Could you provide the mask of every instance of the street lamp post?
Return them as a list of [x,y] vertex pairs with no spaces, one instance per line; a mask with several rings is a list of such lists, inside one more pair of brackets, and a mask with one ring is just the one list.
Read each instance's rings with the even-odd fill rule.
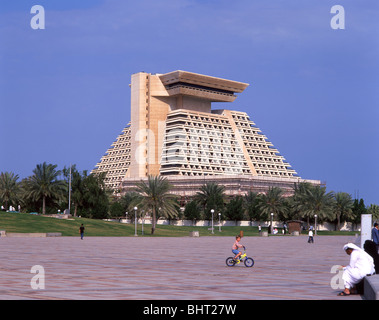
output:
[[142,225],[142,232],[141,232],[143,236],[144,234],[144,210],[141,211]]
[[127,220],[128,212],[125,212],[125,214],[126,218],[125,223],[127,223]]
[[71,175],[72,177],[71,170],[71,165],[70,163],[69,179],[69,197],[68,210],[69,212],[67,213],[71,214],[70,210],[71,208]]
[[219,232],[221,232],[221,213],[218,213],[219,219]]
[[214,209],[211,209],[212,219],[212,234],[214,234],[213,221],[213,217]]
[[315,219],[315,235],[317,235],[317,214],[314,215]]
[[273,217],[274,213],[271,213],[271,221],[270,232],[272,235],[273,231]]
[[134,207],[135,215],[135,236],[139,236],[137,234],[137,207]]

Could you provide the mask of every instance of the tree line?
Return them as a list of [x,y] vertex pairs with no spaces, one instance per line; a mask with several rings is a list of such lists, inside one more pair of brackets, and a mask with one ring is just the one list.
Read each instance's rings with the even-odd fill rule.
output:
[[115,217],[144,217],[148,215],[152,218],[152,233],[154,233],[157,220],[161,218],[169,219],[208,220],[212,218],[217,219],[220,212],[222,220],[232,220],[269,221],[272,213],[274,221],[303,220],[309,224],[317,214],[317,221],[321,223],[326,222],[334,223],[338,231],[344,222],[350,222],[356,225],[360,222],[360,215],[366,213],[372,213],[374,221],[379,219],[379,206],[374,204],[366,207],[363,199],[353,199],[350,194],[343,192],[327,192],[325,186],[313,185],[306,182],[295,184],[292,196],[285,196],[284,190],[276,187],[270,187],[267,192],[259,194],[251,191],[245,195],[240,195],[228,197],[223,186],[209,182],[200,187],[199,191],[184,206],[180,204],[180,198],[172,193],[172,186],[166,178],[159,176],[149,176],[147,180],[136,184],[134,189],[118,196],[111,190],[106,188],[105,181],[105,173],[99,174],[89,174],[86,170],[79,172],[75,165],[58,171],[57,165],[43,163],[36,166],[32,175],[19,181],[19,176],[11,172],[0,172],[0,203],[4,211],[10,207],[19,208],[24,212],[39,212],[43,214],[62,212],[69,207],[69,188],[71,184],[70,201],[71,214],[77,216],[101,219]]
[[50,164],[44,163],[36,165],[32,175],[19,181],[19,176],[11,172],[0,172],[0,201],[3,210],[7,210],[12,205],[17,211],[19,207],[22,212],[38,212],[44,214],[53,214],[59,211],[63,213],[65,209],[69,208],[69,191],[70,171],[71,173],[71,202],[72,204],[71,213],[85,217],[94,218],[105,218],[109,205],[110,191],[106,189],[104,181],[105,175],[89,175],[87,171],[79,172],[74,164],[70,169],[66,167],[62,170],[57,170],[57,165]]
[[[360,222],[360,218],[361,214],[369,213],[373,214],[374,219],[379,219],[379,206],[375,205],[365,206],[363,199],[352,199],[350,194],[343,192],[327,192],[326,187],[305,182],[294,184],[293,195],[289,196],[285,196],[284,190],[277,187],[270,187],[267,192],[263,193],[249,192],[245,195],[235,196],[225,202],[224,188],[211,183],[202,186],[200,190],[192,201],[186,206],[185,213],[195,219],[203,218],[210,219],[211,208],[214,208],[215,212],[220,212],[224,219],[233,220],[270,221],[272,213],[275,221],[301,220],[310,225],[317,215],[317,221],[321,223],[326,222],[335,223],[336,230],[340,230],[344,222],[350,222],[356,225]],[[202,211],[202,216],[198,214]]]

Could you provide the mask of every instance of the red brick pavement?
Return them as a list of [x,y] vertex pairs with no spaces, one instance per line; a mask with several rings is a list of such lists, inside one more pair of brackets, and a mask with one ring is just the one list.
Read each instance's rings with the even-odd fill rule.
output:
[[[83,241],[78,237],[24,238],[0,238],[0,300],[22,300],[26,299],[115,300],[248,300],[252,299],[279,300],[287,299],[294,300],[362,300],[361,296],[337,297],[338,290],[331,288],[331,280],[336,274],[330,272],[333,265],[348,265],[349,258],[344,252],[342,248],[346,242],[355,241],[355,237],[339,236],[323,236],[315,237],[315,243],[308,245],[306,236],[243,237],[242,242],[247,248],[248,255],[254,257],[255,263],[254,268],[246,268],[241,264],[231,268],[225,265],[226,258],[231,255],[231,247],[234,241],[233,237],[167,238],[140,237],[85,237]],[[45,289],[33,289],[30,282],[37,274],[31,273],[31,268],[36,265],[42,266],[45,273]]]

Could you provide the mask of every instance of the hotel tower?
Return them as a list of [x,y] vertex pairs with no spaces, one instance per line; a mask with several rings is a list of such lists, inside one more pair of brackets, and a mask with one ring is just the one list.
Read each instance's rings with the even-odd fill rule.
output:
[[93,172],[106,172],[106,185],[116,190],[126,191],[134,187],[136,183],[150,175],[161,175],[167,177],[174,187],[173,192],[181,196],[183,200],[187,200],[197,192],[202,184],[212,181],[223,185],[227,195],[244,194],[251,190],[255,192],[264,192],[270,187],[276,186],[285,190],[287,194],[291,194],[295,183],[307,181],[313,184],[320,184],[319,180],[305,180],[300,178],[290,165],[245,112],[222,109],[212,110],[212,102],[233,102],[236,98],[236,93],[242,93],[249,84],[179,70],[164,74],[151,74],[143,72],[133,74],[131,78],[131,120],[97,165]]

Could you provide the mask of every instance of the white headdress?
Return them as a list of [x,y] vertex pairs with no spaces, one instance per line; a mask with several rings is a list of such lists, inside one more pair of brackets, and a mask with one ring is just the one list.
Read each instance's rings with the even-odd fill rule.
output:
[[352,243],[348,243],[344,245],[343,249],[346,251],[346,249],[350,248],[350,249],[363,251],[361,248],[356,245]]
[[363,249],[352,243],[346,243],[348,244],[344,245],[344,249],[346,252],[346,249],[350,248],[354,250],[356,250],[360,252],[362,254],[373,264],[373,258],[365,251]]

